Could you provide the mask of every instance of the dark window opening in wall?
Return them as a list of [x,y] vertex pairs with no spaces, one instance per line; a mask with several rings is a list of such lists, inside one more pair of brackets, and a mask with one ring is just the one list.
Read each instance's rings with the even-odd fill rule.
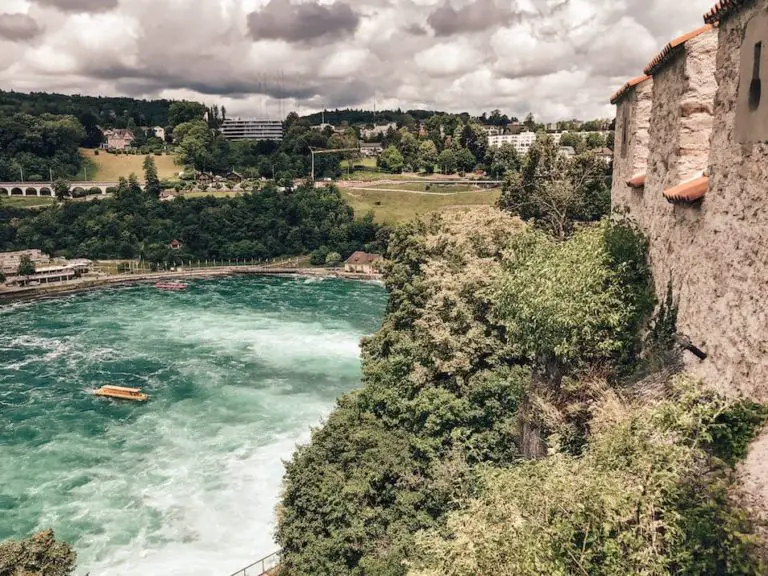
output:
[[621,157],[626,159],[628,152],[629,126],[630,115],[627,104],[624,104],[622,115],[621,149]]
[[753,66],[752,78],[749,90],[749,107],[751,111],[755,111],[759,107],[761,98],[761,80],[760,76],[761,70],[762,42],[757,42],[754,47]]

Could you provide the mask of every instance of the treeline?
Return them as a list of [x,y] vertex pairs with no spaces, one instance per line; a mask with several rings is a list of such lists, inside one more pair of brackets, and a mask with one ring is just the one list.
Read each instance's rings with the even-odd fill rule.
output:
[[745,511],[727,497],[734,466],[765,419],[766,408],[747,401],[731,402],[687,378],[668,376],[680,367],[679,350],[673,349],[674,313],[671,299],[647,338],[640,338],[653,305],[644,239],[627,225],[605,223],[581,228],[563,241],[500,212],[489,208],[444,215],[394,230],[384,273],[390,302],[381,330],[363,343],[363,388],[339,399],[336,409],[287,465],[277,533],[285,576],[336,574],[367,576],[474,576],[482,574],[697,575],[766,573],[756,553],[755,530]]
[[167,126],[169,118],[169,111],[172,101],[162,99],[158,100],[143,100],[126,97],[99,97],[36,92],[26,93],[0,90],[0,117],[22,113],[37,116],[46,114],[74,116],[80,118],[86,115],[93,115],[103,128],[127,128],[131,121],[138,126]]
[[78,147],[86,136],[83,126],[74,116],[58,116],[47,113],[37,116],[21,113],[6,115],[0,113],[0,181],[42,181],[63,176],[72,176],[80,170],[82,162]]
[[[258,192],[231,198],[208,197],[191,199],[179,198],[172,202],[160,202],[151,194],[142,191],[135,180],[122,181],[113,198],[94,202],[64,202],[42,210],[26,210],[0,206],[0,251],[37,248],[53,255],[99,259],[118,259],[139,258],[154,263],[171,263],[190,260],[235,259],[266,259],[281,256],[306,254],[318,249],[347,256],[356,250],[382,251],[386,235],[373,221],[371,214],[358,220],[335,187],[316,188],[306,185],[285,193],[270,185]],[[174,239],[183,243],[181,250],[172,250],[169,245]]]

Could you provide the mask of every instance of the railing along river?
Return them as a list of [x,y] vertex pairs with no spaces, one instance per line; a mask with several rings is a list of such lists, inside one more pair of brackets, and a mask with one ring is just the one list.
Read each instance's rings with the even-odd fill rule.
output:
[[277,573],[275,569],[279,567],[280,563],[280,557],[281,551],[277,551],[255,562],[230,575],[233,576],[271,576]]

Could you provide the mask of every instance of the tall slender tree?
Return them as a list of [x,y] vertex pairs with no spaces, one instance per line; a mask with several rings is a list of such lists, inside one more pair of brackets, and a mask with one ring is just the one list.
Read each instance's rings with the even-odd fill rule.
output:
[[146,192],[156,198],[159,198],[162,189],[154,159],[149,155],[145,157],[143,164],[145,179]]

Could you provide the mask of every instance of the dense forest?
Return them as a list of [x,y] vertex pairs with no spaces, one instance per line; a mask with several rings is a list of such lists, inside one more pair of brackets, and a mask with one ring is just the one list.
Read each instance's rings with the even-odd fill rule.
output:
[[[316,188],[303,185],[287,193],[270,186],[252,194],[229,198],[208,197],[191,199],[179,198],[172,202],[160,202],[152,195],[142,191],[135,180],[122,182],[113,198],[92,202],[64,202],[45,209],[31,210],[3,207],[0,199],[0,251],[37,248],[54,255],[93,258],[141,258],[153,263],[170,263],[193,259],[265,259],[279,256],[304,254],[317,250],[348,256],[353,251],[366,248],[372,251],[383,249],[377,241],[386,239],[370,215],[358,220],[335,187]],[[183,243],[182,250],[170,250],[169,243],[175,239]]]
[[18,113],[38,116],[43,114],[66,115],[82,118],[86,115],[93,115],[102,128],[127,128],[130,121],[139,126],[166,126],[169,122],[169,111],[172,101],[166,100],[144,100],[127,97],[101,97],[47,93],[24,93],[0,90],[0,117],[13,115]]

